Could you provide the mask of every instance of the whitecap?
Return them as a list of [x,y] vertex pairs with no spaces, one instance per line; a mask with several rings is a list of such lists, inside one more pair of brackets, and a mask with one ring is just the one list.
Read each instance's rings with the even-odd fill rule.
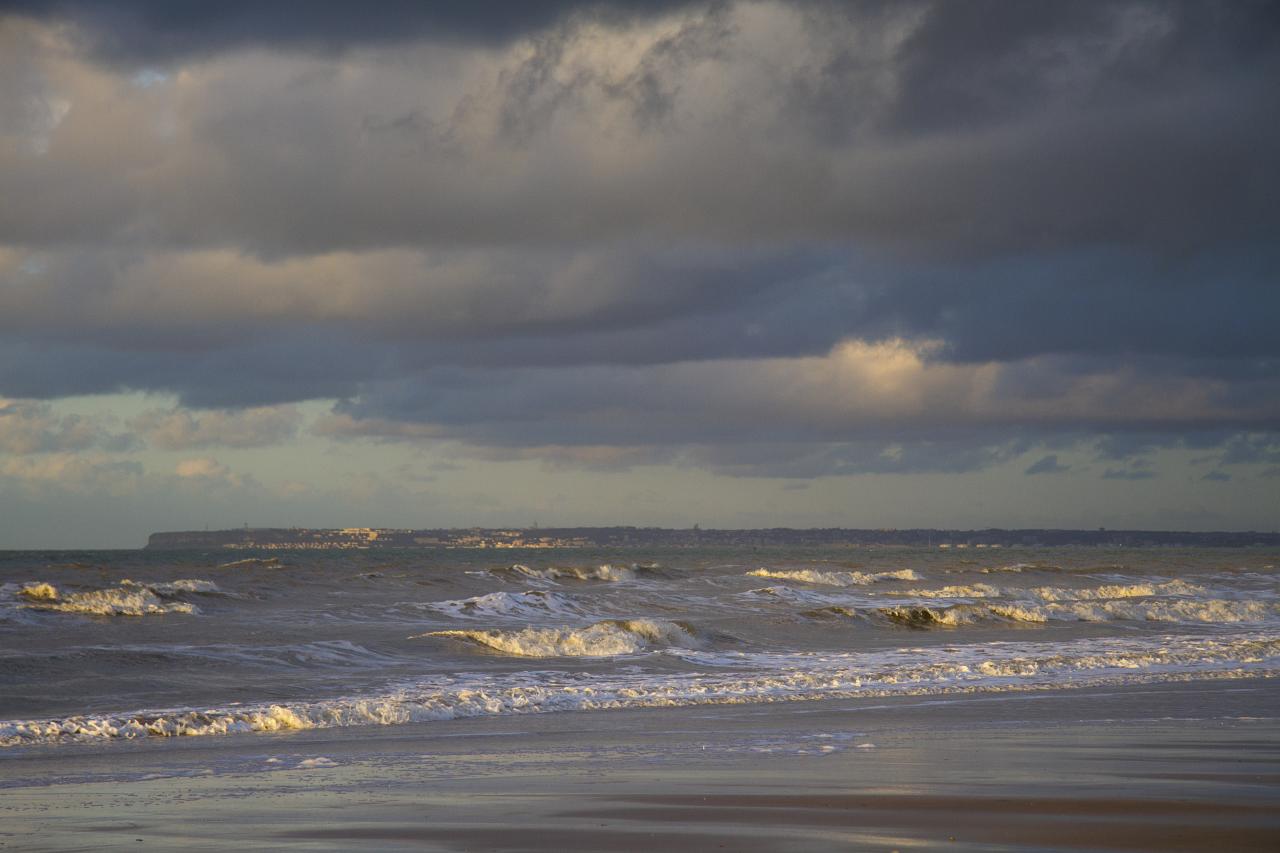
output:
[[1081,621],[1098,622],[1115,620],[1184,623],[1204,623],[1221,624],[1266,621],[1276,616],[1278,611],[1276,604],[1261,601],[1243,600],[1203,599],[1199,600],[1179,599],[1136,601],[1120,599],[1095,602],[1049,603],[1045,609],[1059,618],[1073,618]]
[[128,579],[122,580],[122,586],[145,588],[162,597],[173,597],[185,594],[201,594],[212,595],[223,594],[223,590],[212,581],[200,579],[180,579],[164,582],[138,582]]
[[531,578],[555,581],[559,580],[598,581],[614,582],[635,580],[639,566],[628,567],[603,564],[592,567],[582,567],[568,566],[537,569],[521,564],[514,564],[504,571],[508,573],[520,575]]
[[515,631],[489,630],[451,630],[430,632],[422,636],[438,637],[465,640],[505,654],[529,657],[601,657],[634,654],[655,646],[689,646],[697,643],[693,630],[678,623],[644,619],[606,620],[582,627],[530,627]]
[[124,585],[120,587],[79,592],[65,593],[46,583],[27,585],[23,590],[35,590],[37,595],[27,594],[22,597],[30,599],[23,607],[33,610],[103,616],[137,616],[176,613],[194,614],[199,612],[193,605],[183,602],[165,601],[148,587],[136,585]]
[[1107,584],[1095,587],[1076,588],[1040,587],[1027,590],[1027,594],[1048,602],[1121,599],[1128,598],[1177,595],[1182,596],[1203,594],[1206,590],[1202,587],[1179,580],[1163,582]]
[[484,618],[501,617],[530,618],[549,614],[576,615],[581,611],[568,597],[556,593],[536,590],[517,593],[496,592],[464,599],[429,602],[417,606],[433,610],[458,618]]
[[918,573],[910,569],[870,573],[855,571],[837,571],[833,572],[809,569],[797,570],[788,570],[760,568],[746,573],[748,576],[800,581],[806,583],[839,586],[867,585],[872,583],[897,580],[910,581],[923,579]]

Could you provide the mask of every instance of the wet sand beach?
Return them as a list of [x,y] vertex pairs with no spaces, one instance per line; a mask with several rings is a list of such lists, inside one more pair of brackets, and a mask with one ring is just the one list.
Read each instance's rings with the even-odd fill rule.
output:
[[1274,679],[1246,679],[945,697],[899,697],[457,720],[399,726],[26,748],[0,756],[0,848],[27,850],[171,849],[614,850],[1274,850],[1280,830],[1280,687]]

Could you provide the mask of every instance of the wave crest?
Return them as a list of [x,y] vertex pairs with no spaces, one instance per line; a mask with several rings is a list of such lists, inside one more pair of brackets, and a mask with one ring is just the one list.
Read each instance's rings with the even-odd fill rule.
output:
[[56,601],[59,597],[59,593],[56,587],[51,584],[43,582],[25,584],[17,593],[20,597],[34,601]]
[[528,657],[601,657],[634,654],[653,647],[689,647],[697,642],[692,628],[678,623],[644,619],[602,621],[583,627],[530,627],[515,631],[487,630],[450,630],[430,632],[421,636],[439,637],[468,641],[508,655]]
[[936,589],[913,589],[898,593],[894,593],[894,596],[934,599],[969,598],[987,598],[1000,596],[1002,592],[999,588],[986,584],[979,583],[970,585],[952,585]]
[[501,591],[463,599],[429,602],[420,606],[458,618],[503,617],[521,617],[525,618],[545,615],[549,613],[567,615],[580,613],[579,609],[568,597],[552,592],[531,590],[518,593],[510,593]]
[[785,570],[760,568],[746,573],[748,576],[800,581],[807,583],[840,586],[866,585],[878,582],[897,580],[909,581],[922,580],[921,575],[910,569],[871,573],[852,571],[840,571],[832,572],[808,569],[800,570]]
[[34,610],[103,616],[138,616],[174,613],[194,614],[199,612],[197,608],[189,603],[165,600],[148,586],[136,585],[124,585],[120,587],[64,594],[48,583],[24,587],[23,594],[28,588],[37,590],[40,597],[27,594],[23,596],[31,599],[24,607]]
[[185,594],[222,595],[227,594],[212,581],[200,579],[181,579],[165,582],[137,582],[129,579],[125,579],[121,582],[123,587],[133,587],[147,589],[161,597],[166,598],[176,597]]
[[566,580],[589,581],[594,580],[612,582],[635,580],[638,571],[646,567],[637,566],[629,567],[604,564],[593,567],[584,567],[568,566],[537,569],[521,564],[515,564],[502,571],[508,573],[541,580]]
[[1164,582],[1125,584],[1109,584],[1100,586],[1074,589],[1055,587],[1040,587],[1028,590],[1028,594],[1047,602],[1117,599],[1174,595],[1197,595],[1205,592],[1205,588],[1180,580]]
[[1266,621],[1276,615],[1278,609],[1274,604],[1253,600],[1234,600],[1212,599],[1190,600],[1181,599],[1141,601],[1117,600],[1096,602],[1075,602],[1067,604],[1051,603],[1046,606],[1046,610],[1058,617],[1093,622],[1120,620],[1133,621],[1192,623],[1233,623]]
[[984,604],[978,605],[963,604],[940,608],[923,606],[909,607],[901,606],[877,609],[876,613],[896,624],[913,628],[952,627],[989,621],[1024,623],[1043,623],[1048,621],[1048,617],[1041,609],[1010,604]]

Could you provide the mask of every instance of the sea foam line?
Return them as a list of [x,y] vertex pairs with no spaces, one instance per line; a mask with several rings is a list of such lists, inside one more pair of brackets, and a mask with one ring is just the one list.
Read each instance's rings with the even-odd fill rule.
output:
[[667,650],[693,664],[725,669],[679,675],[621,674],[610,676],[549,672],[443,677],[409,684],[382,692],[324,700],[206,709],[176,709],[0,722],[0,746],[10,746],[176,736],[195,736],[421,722],[467,717],[608,709],[754,703],[900,695],[1039,690],[1160,681],[1280,675],[1280,636],[1257,633],[1225,638],[1172,636],[1144,639],[1095,638],[1063,643],[992,643],[949,649],[944,657],[918,647],[862,654],[711,652]]

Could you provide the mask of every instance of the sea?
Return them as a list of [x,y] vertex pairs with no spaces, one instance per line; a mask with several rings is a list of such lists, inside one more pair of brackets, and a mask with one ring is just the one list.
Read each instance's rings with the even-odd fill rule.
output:
[[531,714],[596,715],[619,709],[790,703],[836,698],[1010,693],[1149,683],[1268,678],[1280,672],[1280,550],[1064,549],[739,548],[677,550],[51,551],[0,552],[0,750],[55,750],[71,745],[182,737],[242,737],[295,730],[342,729]]

